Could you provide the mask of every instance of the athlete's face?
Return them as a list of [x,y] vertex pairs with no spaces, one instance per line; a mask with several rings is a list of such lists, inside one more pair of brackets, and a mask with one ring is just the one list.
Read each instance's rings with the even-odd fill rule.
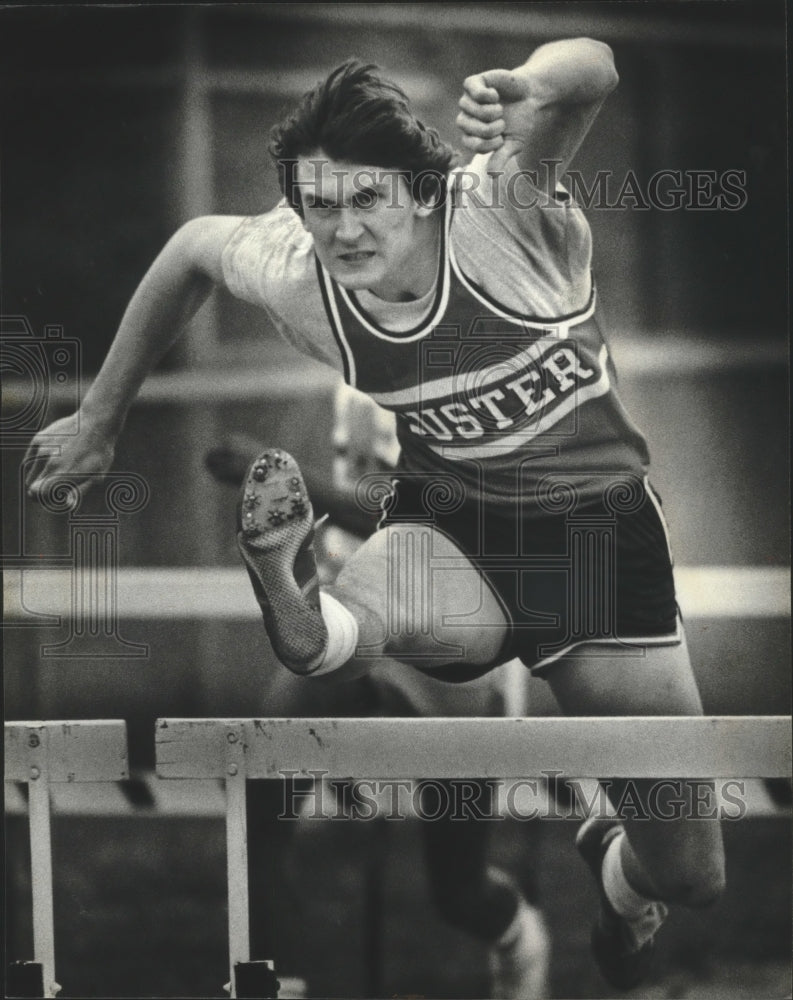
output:
[[431,209],[414,201],[405,178],[395,170],[333,161],[320,152],[315,156],[298,158],[296,175],[303,209],[303,225],[312,236],[318,258],[335,280],[348,289],[367,289],[388,301],[417,297],[429,291],[434,280],[436,267],[435,247],[437,224]]

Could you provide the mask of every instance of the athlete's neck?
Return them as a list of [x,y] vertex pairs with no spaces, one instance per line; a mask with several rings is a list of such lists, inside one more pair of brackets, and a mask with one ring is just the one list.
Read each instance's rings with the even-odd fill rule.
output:
[[422,298],[433,288],[437,280],[440,262],[439,257],[441,230],[443,223],[443,212],[436,211],[426,218],[416,219],[416,238],[412,245],[410,255],[398,270],[374,286],[367,289],[373,295],[386,301],[397,302],[413,301]]

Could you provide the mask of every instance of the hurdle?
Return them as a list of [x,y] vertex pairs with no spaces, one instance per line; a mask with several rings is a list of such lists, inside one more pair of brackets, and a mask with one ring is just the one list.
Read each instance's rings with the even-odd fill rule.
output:
[[274,974],[270,961],[250,961],[246,804],[246,780],[300,776],[344,779],[487,778],[519,779],[544,776],[550,763],[555,771],[575,778],[676,778],[683,779],[789,777],[791,773],[791,720],[789,716],[717,716],[703,717],[656,716],[608,718],[352,718],[157,719],[155,734],[157,778],[182,780],[216,778],[225,780],[230,981],[226,987],[232,996],[277,996],[277,992],[247,992],[259,969],[269,983]]
[[25,783],[28,789],[34,960],[11,963],[8,971],[6,995],[12,997],[55,997],[61,988],[55,977],[55,944],[53,898],[51,828],[51,784],[68,782],[113,782],[128,778],[126,723],[122,720],[30,721],[6,722],[4,728],[5,782]]

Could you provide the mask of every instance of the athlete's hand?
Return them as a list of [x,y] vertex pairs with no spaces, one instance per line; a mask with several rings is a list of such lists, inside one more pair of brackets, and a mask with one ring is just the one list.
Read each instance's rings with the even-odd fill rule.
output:
[[26,471],[26,487],[28,495],[39,499],[46,480],[54,475],[76,475],[75,487],[82,496],[91,487],[91,477],[100,476],[108,471],[112,465],[115,449],[115,439],[95,425],[80,411],[54,422],[36,434],[28,447],[24,460]]
[[459,101],[460,111],[455,122],[463,133],[462,145],[476,153],[492,153],[487,172],[495,173],[503,170],[508,160],[520,153],[525,144],[536,110],[531,100],[531,88],[529,74],[523,66],[515,70],[495,69],[467,77],[463,84],[464,93]]

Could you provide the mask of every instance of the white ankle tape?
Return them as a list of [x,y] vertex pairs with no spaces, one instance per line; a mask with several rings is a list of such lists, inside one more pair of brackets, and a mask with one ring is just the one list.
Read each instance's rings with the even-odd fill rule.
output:
[[312,672],[311,677],[334,672],[354,655],[358,641],[358,622],[348,609],[331,595],[322,591],[320,595],[321,610],[328,633],[328,644],[320,666]]
[[603,888],[614,910],[628,922],[632,934],[637,948],[652,937],[667,915],[667,907],[659,901],[651,899],[637,892],[626,879],[621,859],[621,849],[624,833],[613,839],[604,856],[602,868]]

